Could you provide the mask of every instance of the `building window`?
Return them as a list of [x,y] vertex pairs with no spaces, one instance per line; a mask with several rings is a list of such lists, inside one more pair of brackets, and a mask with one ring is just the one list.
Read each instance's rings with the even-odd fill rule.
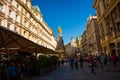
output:
[[119,33],[120,31],[120,22],[117,23],[117,29]]
[[24,31],[23,35],[26,36],[26,31]]
[[15,20],[18,22],[19,22],[19,15],[16,14]]
[[29,36],[30,40],[32,36],[30,33]]
[[112,26],[111,28],[110,26],[110,32],[114,31],[113,30]]
[[10,29],[10,23],[8,23],[7,26],[8,29]]
[[18,20],[18,16],[17,14],[15,20],[17,21]]
[[11,9],[10,11],[9,9],[8,16],[10,17],[12,13]]
[[34,36],[32,36],[32,39],[34,39]]
[[27,11],[25,11],[25,16],[27,16]]
[[27,23],[26,19],[24,22],[24,25],[28,24]]
[[0,11],[4,10],[3,9],[3,4],[0,3]]
[[17,27],[14,27],[14,30],[17,34],[18,32]]
[[18,3],[16,6],[17,10],[19,7]]
[[17,29],[17,27],[14,27],[14,31],[18,30]]
[[32,26],[29,26],[30,31],[32,28]]

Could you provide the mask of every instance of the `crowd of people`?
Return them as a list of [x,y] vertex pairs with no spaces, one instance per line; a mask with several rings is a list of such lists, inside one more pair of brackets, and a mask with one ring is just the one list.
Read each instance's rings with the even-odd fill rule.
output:
[[[90,68],[91,73],[96,74],[95,71],[95,67],[101,66],[99,67],[101,67],[106,71],[108,70],[107,65],[109,63],[114,64],[112,65],[117,66],[118,57],[114,54],[109,55],[111,56],[107,55],[106,55],[102,53],[100,56],[94,56],[91,54],[88,55],[87,58],[81,55],[75,57],[71,57],[68,59],[67,60],[61,59],[58,60],[58,66],[62,65],[63,66],[65,62],[68,63],[69,63],[70,67],[73,71],[73,69],[78,69],[80,66],[80,68],[84,68],[84,63],[87,63]],[[1,58],[0,61],[0,80],[28,80],[29,72],[29,68],[28,68],[29,66],[24,62],[18,62],[14,60],[10,61],[6,61],[6,62],[1,61]]]
[[28,73],[29,71],[28,72],[28,68],[27,64],[21,63],[15,62],[17,61],[11,60],[13,61],[8,61],[6,62],[0,61],[0,80],[27,80]]
[[[73,69],[78,69],[80,65],[80,68],[84,68],[84,63],[87,63],[88,67],[90,67],[91,73],[96,74],[95,70],[95,66],[96,67],[100,66],[101,67],[106,71],[108,70],[107,65],[109,63],[115,65],[113,66],[117,66],[118,56],[117,58],[116,54],[107,55],[102,53],[100,56],[95,56],[91,54],[88,55],[87,58],[81,55],[74,57],[70,57],[69,60],[70,67],[73,71]],[[63,65],[64,60],[63,58],[61,61],[58,62],[61,63]]]
[[106,72],[108,70],[107,65],[109,63],[114,64],[112,65],[117,66],[118,56],[117,58],[116,54],[111,54],[111,56],[109,55],[103,54],[103,53],[99,56],[94,56],[90,54],[88,57],[88,62],[90,65],[91,69],[91,73],[96,74],[95,71],[95,67],[99,66],[102,67]]
[[34,58],[32,55],[30,58],[26,57],[22,57],[21,59],[20,55],[18,58],[18,54],[16,57],[14,54],[14,57],[10,57],[12,58],[7,60],[6,58],[5,60],[1,58],[0,59],[0,80],[30,80],[28,79],[30,74],[28,73],[30,73],[30,69],[31,69],[29,65],[30,63],[29,64],[30,60],[33,60],[34,62]]

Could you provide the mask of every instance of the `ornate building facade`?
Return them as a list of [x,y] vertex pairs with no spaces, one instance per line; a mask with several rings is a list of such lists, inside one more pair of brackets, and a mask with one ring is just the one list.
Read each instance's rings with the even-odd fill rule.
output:
[[67,46],[66,44],[65,47],[65,51],[67,56],[71,57],[77,55],[77,49],[76,42],[72,36],[69,44],[68,42]]
[[76,42],[72,36],[71,39],[70,43],[71,43],[72,54],[76,54]]
[[87,39],[86,35],[87,37],[86,31],[87,30],[85,30],[82,35],[81,37],[82,37],[81,43],[82,45],[82,52],[83,54],[87,54],[88,53],[87,50]]
[[76,52],[78,53],[82,53],[82,37],[79,35],[76,39]]
[[65,45],[65,50],[66,56],[70,57],[70,56],[72,53],[71,44],[69,43]]
[[0,25],[5,27],[10,30],[16,32],[16,33],[21,35],[26,38],[34,42],[50,49],[55,50],[57,45],[57,41],[54,35],[54,32],[53,31],[47,24],[43,19],[42,15],[38,6],[32,6],[31,4],[31,0],[0,0]]
[[120,55],[120,0],[95,0],[93,6],[94,9],[95,7],[97,14],[98,20],[97,20],[99,28],[100,34],[100,43],[102,47],[102,51],[103,53],[111,55],[113,53],[117,53],[115,54]]
[[86,25],[86,30],[83,35],[82,38],[84,42],[83,43],[83,49],[85,52],[84,53],[96,55],[100,55],[101,51],[101,48],[99,43],[100,43],[99,39],[100,41],[99,36],[99,32],[97,22],[97,16],[91,16],[88,18],[87,27]]

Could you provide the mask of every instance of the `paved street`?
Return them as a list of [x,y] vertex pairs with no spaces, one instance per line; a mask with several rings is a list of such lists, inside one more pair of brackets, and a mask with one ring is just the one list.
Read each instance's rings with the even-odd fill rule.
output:
[[90,68],[86,65],[88,64],[84,64],[85,67],[84,68],[80,68],[72,70],[70,69],[69,64],[65,64],[65,65],[60,67],[56,70],[41,77],[37,77],[32,80],[120,80],[120,64],[116,67],[115,67],[110,64],[108,65],[111,67],[108,67],[108,71],[106,71],[100,67],[96,68],[96,75],[90,73]]

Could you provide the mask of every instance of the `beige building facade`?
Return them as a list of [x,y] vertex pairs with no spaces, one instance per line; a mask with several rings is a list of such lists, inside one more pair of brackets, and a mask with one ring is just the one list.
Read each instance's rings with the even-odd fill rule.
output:
[[65,51],[66,57],[71,57],[69,56],[73,54],[72,51],[71,44],[69,42],[66,46],[65,44]]
[[81,37],[82,37],[81,43],[82,45],[82,52],[83,54],[87,54],[88,53],[87,50],[87,37],[85,36],[87,36],[86,32],[87,34],[86,30],[85,30],[82,35]]
[[72,54],[76,54],[76,42],[74,38],[72,36],[70,42],[71,46]]
[[97,14],[98,20],[97,20],[99,28],[100,36],[100,44],[102,47],[102,52],[106,54],[111,55],[113,53],[117,53],[115,54],[120,55],[120,0],[95,0],[93,6],[94,9],[95,7]]
[[69,42],[66,46],[65,44],[65,50],[66,56],[70,56],[69,57],[73,55],[76,55],[77,53],[77,48],[76,39],[75,41],[73,37],[71,37],[70,44]]
[[76,39],[76,52],[78,53],[82,53],[82,37],[79,35]]
[[31,0],[0,0],[0,26],[3,26],[13,31],[34,42],[50,49],[55,50],[57,45],[57,41],[54,35],[54,32],[53,31],[47,24],[44,20],[40,11],[39,7],[37,6],[32,6],[31,4]]
[[98,43],[100,43],[99,39],[100,41],[99,36],[99,32],[97,24],[97,16],[90,16],[88,19],[85,33],[83,34],[83,38],[82,38],[84,42],[83,41],[84,44],[82,45],[86,48],[84,48],[85,53],[90,54],[96,55],[100,55],[101,51],[100,44]]

